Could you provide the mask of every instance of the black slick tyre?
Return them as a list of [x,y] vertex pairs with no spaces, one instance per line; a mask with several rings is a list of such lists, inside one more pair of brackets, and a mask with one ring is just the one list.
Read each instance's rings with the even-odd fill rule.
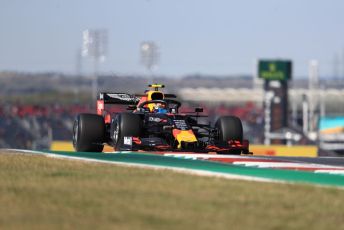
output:
[[140,137],[142,133],[143,125],[143,124],[142,120],[140,116],[136,114],[126,113],[120,113],[122,114],[118,114],[112,122],[111,127],[111,137],[113,144],[115,150],[119,150],[123,143],[124,139],[125,136],[134,137]]
[[[240,141],[238,142],[243,143],[243,129],[241,120],[238,117],[234,116],[224,116],[219,118],[215,124],[216,129],[217,127],[218,133],[218,140],[221,142],[225,143],[231,140],[236,141]],[[233,151],[230,153],[235,154],[239,154],[242,152],[240,151]]]
[[103,144],[105,137],[105,123],[103,117],[95,114],[79,114],[76,118],[74,123],[73,130],[73,145],[75,150],[79,152],[102,152],[104,147]]

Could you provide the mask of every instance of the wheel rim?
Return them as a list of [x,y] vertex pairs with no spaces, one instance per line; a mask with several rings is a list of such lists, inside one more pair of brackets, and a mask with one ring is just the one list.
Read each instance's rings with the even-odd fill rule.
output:
[[79,126],[78,121],[76,121],[74,122],[73,131],[73,145],[75,149],[77,146],[78,138],[78,134]]
[[117,145],[118,140],[119,136],[119,126],[117,121],[116,120],[113,134],[113,137],[115,145]]

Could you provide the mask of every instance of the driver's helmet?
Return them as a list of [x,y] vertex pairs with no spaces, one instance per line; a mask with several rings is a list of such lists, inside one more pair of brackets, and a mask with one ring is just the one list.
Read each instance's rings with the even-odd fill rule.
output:
[[167,113],[167,109],[166,109],[164,104],[160,103],[155,103],[153,109],[154,107],[153,112],[156,113]]

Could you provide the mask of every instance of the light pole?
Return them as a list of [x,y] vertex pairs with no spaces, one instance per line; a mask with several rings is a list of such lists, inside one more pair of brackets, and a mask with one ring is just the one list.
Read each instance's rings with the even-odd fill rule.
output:
[[107,53],[108,41],[108,33],[106,29],[88,29],[83,31],[83,35],[82,36],[83,40],[82,47],[82,56],[85,57],[89,57],[93,58],[94,66],[94,74],[92,80],[92,95],[94,99],[97,99],[98,83],[98,79],[99,63],[104,62],[106,58]]
[[308,95],[309,111],[308,130],[309,132],[313,132],[315,131],[316,117],[317,117],[316,110],[319,104],[318,97],[319,83],[319,79],[318,75],[319,71],[319,64],[317,60],[310,60],[309,63],[309,74]]
[[154,41],[145,41],[140,43],[140,50],[141,62],[146,68],[149,73],[150,76],[149,76],[151,83],[155,83],[152,81],[154,81],[153,70],[156,68],[160,58],[159,48]]

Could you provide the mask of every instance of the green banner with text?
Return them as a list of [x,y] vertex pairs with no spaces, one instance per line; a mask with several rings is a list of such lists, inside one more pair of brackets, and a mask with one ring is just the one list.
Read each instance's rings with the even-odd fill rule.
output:
[[291,61],[279,60],[260,60],[258,64],[258,74],[259,78],[261,78],[265,80],[273,80],[286,81],[292,78],[292,63]]

